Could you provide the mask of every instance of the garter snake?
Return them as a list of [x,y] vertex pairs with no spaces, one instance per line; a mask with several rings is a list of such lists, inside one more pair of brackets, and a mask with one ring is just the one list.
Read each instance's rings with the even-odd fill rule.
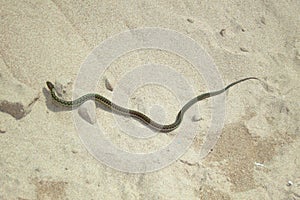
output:
[[241,82],[252,79],[261,80],[255,77],[249,77],[247,78],[241,79],[232,83],[228,85],[224,88],[216,91],[204,93],[192,99],[186,103],[178,113],[176,119],[173,123],[166,125],[160,124],[154,121],[142,113],[137,111],[125,108],[115,104],[106,98],[98,94],[90,93],[72,101],[64,100],[60,98],[56,95],[54,86],[51,82],[47,81],[46,83],[51,93],[52,98],[59,104],[66,107],[74,108],[78,107],[88,100],[93,100],[99,103],[105,107],[110,111],[115,112],[124,116],[132,117],[140,121],[151,128],[157,131],[162,132],[170,132],[176,129],[180,124],[182,120],[184,114],[191,106],[197,102],[223,93],[231,87]]

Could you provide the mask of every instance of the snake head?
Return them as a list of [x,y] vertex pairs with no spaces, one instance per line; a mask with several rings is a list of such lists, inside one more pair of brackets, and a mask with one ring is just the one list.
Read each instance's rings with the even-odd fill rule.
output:
[[49,89],[51,92],[54,88],[54,86],[51,82],[47,81],[46,83],[48,88],[49,88]]

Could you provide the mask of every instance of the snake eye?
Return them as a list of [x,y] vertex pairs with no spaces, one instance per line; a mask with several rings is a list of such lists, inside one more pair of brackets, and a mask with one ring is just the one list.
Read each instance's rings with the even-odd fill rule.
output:
[[46,82],[48,89],[49,87],[49,91],[50,90],[54,89],[54,85],[50,82],[48,81]]

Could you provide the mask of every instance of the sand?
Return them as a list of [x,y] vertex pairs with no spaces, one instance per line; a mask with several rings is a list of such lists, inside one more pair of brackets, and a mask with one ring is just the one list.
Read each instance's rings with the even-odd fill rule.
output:
[[[219,199],[300,199],[300,117],[299,113],[300,85],[300,34],[299,1],[230,1],[226,2],[212,1],[161,1],[96,1],[82,2],[52,1],[1,1],[0,68],[0,200],[55,199]],[[265,84],[255,81],[248,81],[234,87],[226,93],[224,125],[216,144],[207,156],[198,156],[212,122],[213,99],[209,99],[197,104],[200,111],[197,116],[187,115],[180,130],[141,140],[134,140],[118,127],[113,114],[97,107],[95,115],[97,122],[103,127],[105,138],[121,149],[135,153],[147,153],[154,152],[172,142],[176,135],[185,131],[184,127],[195,126],[196,135],[191,144],[180,157],[152,172],[147,171],[147,165],[135,173],[125,172],[110,167],[96,159],[87,148],[76,128],[72,112],[55,105],[46,86],[46,81],[56,82],[64,98],[70,98],[81,67],[90,57],[92,51],[106,40],[126,31],[134,35],[134,29],[153,27],[174,31],[191,38],[208,53],[215,64],[224,85],[248,76],[258,76]],[[95,91],[112,100],[115,90],[130,92],[128,88],[120,82],[129,74],[137,71],[137,67],[151,63],[168,66],[184,78],[198,95],[211,89],[203,74],[195,74],[195,66],[183,58],[171,52],[159,49],[136,49],[115,59],[99,77],[99,82],[94,85]],[[182,104],[174,95],[174,91],[158,85],[145,84],[134,91],[122,105],[145,113],[161,121],[172,122]],[[145,74],[140,74],[129,80],[131,84],[145,79]],[[144,128],[141,124],[125,117],[125,123]],[[182,93],[181,82],[172,82],[176,89]],[[179,96],[184,102],[191,97]],[[86,77],[87,85],[90,79]]]

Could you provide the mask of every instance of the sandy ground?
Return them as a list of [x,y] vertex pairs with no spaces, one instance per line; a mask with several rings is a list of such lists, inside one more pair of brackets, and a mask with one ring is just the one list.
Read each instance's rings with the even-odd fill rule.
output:
[[[230,1],[221,3],[217,1],[127,1],[71,2],[54,0],[52,1],[1,1],[0,68],[0,147],[0,200],[51,199],[290,199],[300,199],[300,162],[299,114],[300,35],[300,1]],[[54,105],[45,84],[47,80],[61,82],[67,89],[66,99],[78,74],[80,67],[92,50],[108,38],[121,32],[143,27],[157,27],[170,29],[191,37],[208,52],[214,61],[225,84],[246,76],[257,76],[267,83],[269,87],[263,87],[258,82],[250,81],[237,86],[226,94],[226,115],[221,137],[212,151],[207,157],[200,159],[198,153],[210,123],[211,99],[199,104],[202,118],[198,123],[186,118],[186,123],[195,123],[199,128],[193,143],[181,157],[168,166],[155,172],[132,174],[118,171],[99,162],[87,151],[75,129],[71,112],[61,109]],[[152,49],[129,52],[113,62],[104,74],[99,75],[100,80],[96,91],[111,99],[112,93],[104,86],[106,77],[114,88],[123,76],[137,66],[153,62],[171,66],[186,78],[199,94],[208,90],[202,76],[196,76],[192,65],[182,58],[169,52]],[[176,132],[136,144],[128,137],[114,126],[114,119],[111,113],[98,109],[96,113],[97,121],[103,125],[107,133],[107,137],[120,147],[135,152],[146,151],[154,151],[172,140]],[[149,107],[158,100],[166,110],[166,119],[173,119],[180,107],[172,97],[172,92],[155,86],[147,85],[134,92],[127,106],[149,114]]]

